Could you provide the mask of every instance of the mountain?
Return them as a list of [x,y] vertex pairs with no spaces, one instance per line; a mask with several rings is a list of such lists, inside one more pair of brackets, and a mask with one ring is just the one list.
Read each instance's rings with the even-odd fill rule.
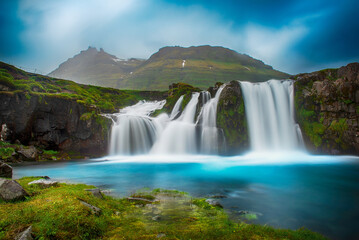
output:
[[152,90],[166,90],[170,84],[176,82],[182,82],[187,83],[199,88],[206,89],[218,82],[227,82],[233,80],[245,80],[255,82],[264,81],[273,78],[280,79],[289,78],[288,74],[275,70],[270,66],[265,64],[261,61],[244,54],[241,54],[227,48],[221,47],[206,46],[186,47],[166,47],[162,48],[151,56],[148,60],[132,59],[126,60],[121,60],[116,57],[105,52],[91,47],[63,63],[54,71],[50,73],[50,76],[73,80],[82,83],[125,89]]
[[106,87],[116,87],[118,81],[121,81],[125,77],[131,74],[134,69],[144,62],[144,60],[132,58],[127,60],[117,58],[116,56],[106,53],[101,47],[99,51],[93,47],[89,47],[88,49],[83,51],[59,65],[59,67],[50,73],[49,76],[64,79],[72,80],[79,83],[96,85]]

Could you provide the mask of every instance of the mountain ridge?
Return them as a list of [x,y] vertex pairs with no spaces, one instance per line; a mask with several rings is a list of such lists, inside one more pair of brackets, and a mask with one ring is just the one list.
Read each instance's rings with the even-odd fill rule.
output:
[[50,73],[49,76],[72,80],[81,83],[124,89],[149,90],[166,90],[171,83],[178,82],[182,82],[187,83],[204,90],[218,82],[228,82],[232,80],[245,80],[255,82],[265,81],[272,78],[281,79],[287,78],[291,75],[273,69],[271,66],[265,64],[261,61],[253,58],[248,55],[239,53],[230,49],[219,46],[202,45],[189,47],[171,46],[164,47],[150,56],[147,60],[131,58],[126,60],[120,59],[115,56],[105,52],[101,47],[99,52],[96,48],[90,47],[59,65],[59,67]]

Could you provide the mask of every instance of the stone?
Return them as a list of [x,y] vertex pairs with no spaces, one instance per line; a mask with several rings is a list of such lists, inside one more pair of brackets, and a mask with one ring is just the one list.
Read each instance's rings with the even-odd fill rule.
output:
[[162,233],[158,233],[160,234],[157,234],[156,238],[161,238],[166,237],[166,234]]
[[30,185],[36,184],[38,185],[42,188],[47,188],[51,187],[58,186],[58,182],[57,181],[53,181],[48,179],[38,179],[40,180],[36,180],[29,183],[27,184]]
[[12,171],[13,171],[12,167],[7,164],[0,162],[0,178],[12,178]]
[[161,220],[161,216],[157,215],[153,217],[152,218],[153,221],[157,221]]
[[15,240],[30,240],[34,239],[32,237],[32,226],[29,226],[26,230],[18,234],[15,238]]
[[128,197],[127,200],[135,202],[141,201],[142,202],[149,203],[153,203],[156,202],[148,199],[135,197]]
[[98,216],[100,215],[102,211],[101,209],[90,204],[84,201],[80,200],[79,200],[81,204],[82,204],[90,210],[94,215]]
[[6,124],[2,124],[1,126],[0,139],[2,141],[6,141],[10,133],[10,132]]
[[27,160],[35,160],[37,156],[37,149],[33,146],[28,147],[30,148],[22,148],[17,152],[19,153]]
[[98,198],[103,199],[103,196],[100,190],[101,189],[86,189],[84,190],[89,192],[93,194],[92,195]]
[[23,188],[19,183],[14,180],[0,179],[0,198],[5,201],[14,201],[21,200],[25,199],[26,196],[30,196],[29,195]]
[[223,207],[217,200],[213,199],[207,199],[206,202],[210,205],[216,207],[218,207],[223,208]]

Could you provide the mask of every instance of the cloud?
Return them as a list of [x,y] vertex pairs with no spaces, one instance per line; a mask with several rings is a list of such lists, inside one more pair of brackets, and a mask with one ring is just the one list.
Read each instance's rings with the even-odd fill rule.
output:
[[[76,1],[66,0],[61,1],[43,0],[21,0],[18,9],[18,17],[22,22],[20,38],[12,49],[20,48],[23,53],[17,59],[21,64],[40,69],[44,72],[49,72],[58,66],[63,61],[89,46],[102,47],[108,52],[122,58],[136,57],[147,58],[161,47],[174,45],[187,46],[203,45],[207,44],[227,47],[259,59],[279,70],[294,73],[322,66],[359,59],[352,54],[359,52],[355,43],[359,36],[349,25],[358,26],[358,20],[348,24],[346,16],[350,13],[351,19],[356,15],[350,4],[351,0],[347,0],[339,5],[334,1],[329,1],[324,7],[320,0],[294,1],[277,0],[273,2],[251,3],[244,1],[225,1],[221,4],[199,0],[190,3],[171,0],[120,0],[80,0]],[[346,39],[339,38],[344,34]],[[3,42],[11,42],[6,38]]]

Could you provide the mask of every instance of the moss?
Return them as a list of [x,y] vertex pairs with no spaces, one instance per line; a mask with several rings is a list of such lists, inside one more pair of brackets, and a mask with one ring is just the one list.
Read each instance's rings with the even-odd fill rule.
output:
[[[293,230],[274,229],[268,226],[251,225],[240,222],[232,222],[223,210],[212,206],[205,202],[205,199],[193,199],[188,195],[175,192],[171,190],[158,190],[148,191],[148,198],[157,198],[161,202],[154,204],[148,204],[144,207],[138,206],[136,202],[131,202],[126,199],[117,199],[106,196],[102,199],[97,198],[85,190],[94,187],[82,184],[69,184],[61,183],[57,186],[44,189],[35,184],[27,185],[31,181],[39,179],[35,177],[28,177],[17,180],[31,196],[22,202],[12,203],[0,202],[0,213],[2,217],[0,223],[0,236],[4,239],[14,239],[15,235],[30,225],[33,227],[33,233],[36,239],[157,239],[160,233],[165,235],[165,239],[203,239],[204,235],[206,239],[285,239],[297,240],[315,239],[326,239],[320,235],[305,229]],[[80,203],[79,199],[99,208],[103,211],[98,217]],[[153,220],[153,216],[161,216],[158,221]]]
[[15,149],[11,147],[6,147],[4,148],[0,148],[0,159],[5,160],[11,157],[12,155],[15,151]]

